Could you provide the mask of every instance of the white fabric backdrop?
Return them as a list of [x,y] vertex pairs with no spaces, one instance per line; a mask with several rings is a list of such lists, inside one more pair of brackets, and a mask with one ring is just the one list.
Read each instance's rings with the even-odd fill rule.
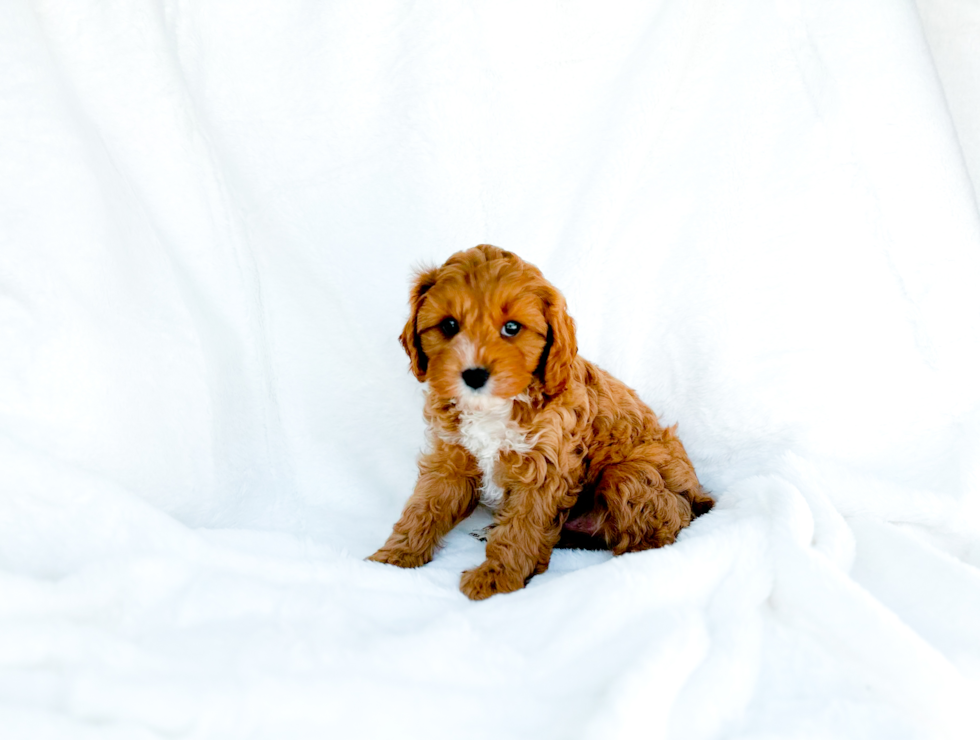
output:
[[[494,3],[10,0],[0,7],[0,716],[4,737],[235,738],[969,737],[980,680],[980,221],[969,172],[980,183],[977,8],[954,0],[776,0],[772,2]],[[422,437],[421,394],[398,344],[411,268],[481,242],[497,243],[538,264],[569,300],[583,354],[631,384],[680,435],[718,505],[668,549],[626,556],[564,551],[524,591],[475,604],[458,594],[458,572],[482,561],[482,545],[460,528],[426,568],[405,572],[361,560],[383,541],[412,487]]]

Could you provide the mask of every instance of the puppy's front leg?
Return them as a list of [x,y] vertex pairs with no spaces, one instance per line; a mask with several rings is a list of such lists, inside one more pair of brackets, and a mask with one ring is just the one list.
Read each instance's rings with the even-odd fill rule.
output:
[[542,482],[508,484],[506,497],[498,517],[497,525],[489,533],[486,550],[486,561],[478,567],[464,572],[461,579],[460,590],[470,599],[481,600],[495,594],[519,590],[534,573],[544,569],[559,538],[561,527],[558,517],[560,509],[569,507],[574,502],[564,478],[554,466],[541,460],[538,464],[528,466],[547,471]]
[[420,474],[414,490],[385,545],[366,559],[407,568],[414,568],[429,562],[442,539],[454,526],[472,513],[477,503],[476,483],[479,472],[472,458],[464,449],[439,442],[433,452],[423,456],[419,463]]

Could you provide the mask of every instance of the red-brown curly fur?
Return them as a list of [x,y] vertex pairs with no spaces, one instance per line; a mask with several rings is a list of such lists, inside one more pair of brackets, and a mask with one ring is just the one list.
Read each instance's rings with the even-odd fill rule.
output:
[[[702,488],[674,427],[662,428],[653,412],[627,386],[577,354],[574,322],[567,314],[564,298],[534,266],[497,247],[482,245],[453,255],[442,267],[419,271],[410,296],[411,315],[400,338],[416,377],[429,385],[424,411],[432,447],[419,460],[420,475],[414,491],[385,545],[368,559],[404,567],[418,567],[430,561],[442,538],[483,500],[496,504],[494,524],[488,535],[485,563],[462,574],[460,589],[472,600],[522,588],[531,576],[546,571],[555,545],[607,547],[617,554],[671,544],[691,519],[711,509],[713,501]],[[489,371],[486,385],[475,390],[462,381],[462,371],[476,367]],[[514,328],[510,321],[521,325],[514,337],[505,335]],[[478,446],[489,438],[490,448]]]

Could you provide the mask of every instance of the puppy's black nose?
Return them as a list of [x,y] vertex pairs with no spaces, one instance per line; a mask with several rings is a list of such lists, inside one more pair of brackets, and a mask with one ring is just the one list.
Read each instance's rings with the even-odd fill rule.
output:
[[462,372],[462,377],[465,383],[472,389],[478,389],[484,386],[489,377],[489,372],[484,368],[470,368]]

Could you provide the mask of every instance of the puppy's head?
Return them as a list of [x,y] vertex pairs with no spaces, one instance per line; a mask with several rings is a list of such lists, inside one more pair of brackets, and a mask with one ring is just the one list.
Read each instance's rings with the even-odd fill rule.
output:
[[487,397],[510,398],[526,392],[540,392],[553,397],[566,386],[577,350],[573,320],[568,316],[563,295],[544,279],[539,269],[509,252],[486,244],[453,255],[442,267],[423,269],[417,274],[410,296],[411,315],[399,339],[410,358],[412,371],[419,381],[428,381],[430,389],[440,398],[473,401]]

